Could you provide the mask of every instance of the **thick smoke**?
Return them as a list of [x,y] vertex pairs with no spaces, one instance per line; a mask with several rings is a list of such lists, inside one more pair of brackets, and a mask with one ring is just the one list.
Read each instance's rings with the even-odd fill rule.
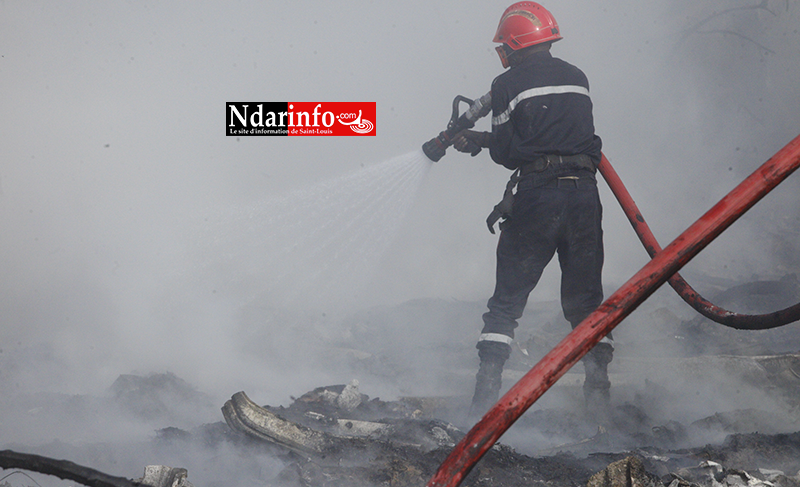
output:
[[[70,407],[49,411],[55,428],[36,415],[35,394],[104,398],[120,374],[174,373],[211,397],[197,415],[197,422],[220,420],[215,405],[242,388],[260,402],[280,404],[318,384],[346,382],[359,373],[367,394],[463,394],[471,378],[446,375],[447,366],[471,371],[483,304],[493,290],[495,237],[487,232],[483,220],[501,195],[508,172],[492,163],[485,152],[474,158],[452,151],[434,166],[413,157],[420,145],[445,127],[454,95],[481,96],[501,69],[490,40],[505,3],[472,1],[384,5],[378,2],[192,4],[4,3],[0,6],[1,125],[0,206],[0,321],[0,385],[11,421],[2,421],[5,445],[48,444],[51,452],[69,453],[50,444],[146,437],[137,423],[109,413],[103,429],[88,429],[86,421],[57,421]],[[548,4],[565,34],[552,53],[582,68],[590,79],[597,129],[607,154],[664,246],[800,131],[798,3],[778,0],[745,4],[730,1],[584,2],[572,0]],[[797,271],[797,176],[779,187],[683,271],[701,291],[715,293],[747,280],[776,280]],[[223,130],[225,101],[377,101],[377,137],[225,137]],[[683,322],[695,315],[665,288],[615,331],[620,356],[673,355],[686,352],[654,319],[664,310]],[[648,260],[608,190],[601,184],[605,208],[606,284],[609,295]],[[552,263],[530,301],[541,304],[519,331],[531,334],[549,321],[566,334],[569,325],[558,321],[558,271]],[[728,396],[711,394],[709,402],[676,399],[664,416],[693,420],[720,407]],[[354,342],[387,361],[364,371],[362,361],[348,362]],[[399,305],[400,317],[385,318],[381,311]],[[425,299],[447,303],[426,314]],[[615,373],[637,365],[620,357]],[[84,457],[99,469],[114,462]],[[168,424],[143,421],[151,430]]]

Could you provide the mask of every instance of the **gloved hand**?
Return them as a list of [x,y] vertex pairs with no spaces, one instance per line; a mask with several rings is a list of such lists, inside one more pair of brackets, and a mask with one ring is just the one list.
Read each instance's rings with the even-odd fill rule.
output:
[[504,224],[510,217],[513,201],[513,194],[508,193],[501,202],[497,204],[487,218],[486,221],[490,233],[495,234],[494,226],[501,218],[500,227],[502,229]]
[[480,132],[467,129],[455,135],[453,139],[453,147],[460,152],[469,153],[473,156],[477,155],[482,150],[480,148],[489,147],[491,140],[491,133],[485,132]]
[[489,231],[493,234],[495,233],[494,226],[497,221],[501,219],[500,227],[501,231],[512,214],[514,199],[514,189],[520,179],[518,168],[512,175],[506,187],[502,201],[495,206],[486,221]]

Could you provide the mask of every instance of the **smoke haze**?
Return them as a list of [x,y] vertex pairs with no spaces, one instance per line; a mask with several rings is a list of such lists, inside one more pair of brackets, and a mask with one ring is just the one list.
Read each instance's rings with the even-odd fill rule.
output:
[[[219,401],[242,389],[260,402],[279,404],[318,385],[350,381],[353,370],[325,368],[318,356],[326,345],[360,337],[380,348],[392,346],[410,361],[447,367],[436,351],[450,343],[474,343],[480,328],[480,313],[493,288],[496,237],[488,233],[483,220],[501,196],[509,172],[491,162],[487,150],[474,158],[451,151],[435,165],[417,158],[420,145],[445,129],[454,95],[479,97],[502,70],[491,41],[505,2],[246,2],[5,2],[0,3],[0,208],[0,392],[103,395],[119,375],[172,372]],[[546,5],[558,20],[564,36],[551,52],[584,70],[590,80],[596,128],[608,155],[663,247],[800,131],[800,4],[773,0],[762,3],[618,0],[605,2],[558,1]],[[700,286],[758,278],[775,279],[797,271],[798,179],[794,175],[688,265],[683,275],[698,277]],[[225,101],[377,101],[377,137],[226,137],[223,128]],[[648,260],[607,187],[601,182],[606,246],[605,284],[609,295]],[[459,323],[376,323],[343,318],[376,306],[395,306],[418,298],[480,304]],[[442,383],[430,374],[381,384],[382,376],[360,378],[366,394],[431,393]],[[552,263],[530,301],[549,302],[558,299],[558,271]],[[669,290],[660,290],[652,307],[664,306],[685,320],[693,315]],[[1,435],[10,442],[48,442],[47,434],[14,427]],[[659,331],[624,322],[615,333],[617,339],[645,343],[644,333]],[[403,181],[408,182],[386,206],[374,203]],[[313,279],[310,275],[326,266],[333,270]]]

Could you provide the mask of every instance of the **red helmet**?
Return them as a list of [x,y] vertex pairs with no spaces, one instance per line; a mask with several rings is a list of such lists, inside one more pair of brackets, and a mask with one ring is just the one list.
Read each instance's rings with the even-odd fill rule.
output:
[[556,41],[562,39],[557,22],[550,12],[536,2],[523,1],[514,4],[507,8],[500,20],[496,34],[493,41],[499,43],[505,44],[514,51],[538,44]]

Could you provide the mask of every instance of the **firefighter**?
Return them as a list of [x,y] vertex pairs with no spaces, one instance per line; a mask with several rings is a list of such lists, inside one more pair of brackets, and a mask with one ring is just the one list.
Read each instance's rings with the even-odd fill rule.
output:
[[[493,161],[514,171],[503,201],[494,210],[487,221],[491,232],[499,219],[501,231],[497,248],[496,286],[483,318],[484,326],[477,345],[480,362],[470,416],[476,419],[498,400],[503,367],[510,354],[514,332],[530,294],[539,280],[545,267],[557,252],[561,271],[561,303],[564,315],[574,328],[603,301],[601,274],[604,259],[601,222],[602,212],[595,175],[601,156],[601,139],[595,134],[589,86],[586,76],[580,69],[551,55],[551,45],[562,38],[558,25],[549,11],[535,2],[519,2],[508,7],[502,15],[494,40],[505,71],[493,81],[491,91],[492,113],[492,133],[464,130],[454,138],[454,147],[461,152],[472,152],[475,145],[489,149]],[[614,352],[609,335],[584,358],[585,378],[583,389],[588,411],[607,417],[610,383],[606,370]]]

